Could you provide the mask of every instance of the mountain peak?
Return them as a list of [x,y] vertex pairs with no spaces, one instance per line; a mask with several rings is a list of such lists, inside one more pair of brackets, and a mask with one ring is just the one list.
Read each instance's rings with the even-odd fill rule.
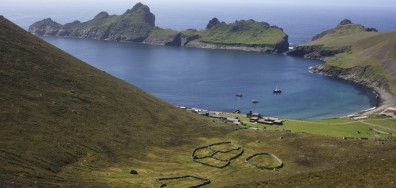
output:
[[353,23],[352,21],[348,19],[345,19],[343,20],[339,23],[337,27],[350,24],[354,24]]
[[139,2],[140,3],[135,4],[132,9],[129,9],[125,12],[128,13],[132,13],[137,11],[142,10],[145,12],[150,12],[150,8],[146,5],[143,4]]
[[94,17],[94,19],[104,19],[108,17],[109,15],[107,12],[103,11],[101,12]]
[[124,15],[126,16],[133,15],[135,14],[140,16],[144,18],[142,19],[151,26],[154,27],[155,27],[155,16],[152,12],[151,14],[150,8],[146,5],[143,4],[139,2],[140,3],[135,4],[133,8],[126,11]]

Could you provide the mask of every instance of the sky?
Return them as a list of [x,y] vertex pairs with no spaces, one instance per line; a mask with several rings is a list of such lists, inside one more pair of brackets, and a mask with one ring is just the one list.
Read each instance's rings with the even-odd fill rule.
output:
[[[195,1],[189,0],[141,0],[142,3],[150,5],[171,5],[178,6],[197,5],[230,4],[243,4],[247,3],[252,4],[269,4],[274,5],[305,6],[355,6],[378,7],[392,7],[396,8],[396,0],[199,0]],[[30,6],[55,5],[68,5],[72,4],[77,5],[95,5],[133,4],[140,1],[130,0],[57,0],[1,0],[1,5],[18,6]]]
[[216,17],[223,21],[230,23],[236,20],[249,19],[254,19],[258,21],[264,21],[284,28],[287,33],[290,33],[289,39],[296,43],[306,42],[312,36],[324,30],[332,28],[339,23],[339,21],[346,18],[350,19],[355,23],[363,24],[368,27],[373,27],[377,28],[381,31],[391,31],[396,30],[396,11],[396,0],[0,0],[0,16],[1,14],[26,30],[34,22],[47,18],[51,18],[59,23],[63,24],[78,20],[82,22],[90,20],[101,11],[105,11],[112,15],[121,15],[128,9],[132,8],[138,2],[148,5],[156,17],[156,25],[163,28],[169,28],[177,30],[183,30],[191,28],[198,29],[203,29],[211,18]]

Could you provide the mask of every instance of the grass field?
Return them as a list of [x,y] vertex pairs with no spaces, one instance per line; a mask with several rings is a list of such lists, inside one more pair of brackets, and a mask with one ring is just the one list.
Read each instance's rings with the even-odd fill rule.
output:
[[268,125],[256,123],[250,123],[248,118],[246,118],[246,115],[239,115],[228,113],[222,113],[230,117],[234,116],[238,116],[243,122],[247,124],[247,127],[254,128],[254,127],[270,131],[280,131],[289,130],[296,133],[308,133],[317,135],[334,137],[341,138],[345,137],[362,138],[378,139],[383,138],[396,138],[396,119],[380,117],[370,117],[369,119],[359,120],[354,120],[347,118],[341,118],[321,120],[307,120],[285,119],[283,125]]

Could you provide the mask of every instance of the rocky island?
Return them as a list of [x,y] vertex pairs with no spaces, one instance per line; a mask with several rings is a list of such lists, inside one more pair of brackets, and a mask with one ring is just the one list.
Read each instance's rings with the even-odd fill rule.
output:
[[283,29],[264,22],[259,22],[252,20],[243,20],[228,24],[224,22],[220,22],[216,17],[210,20],[205,30],[199,30],[191,29],[184,31],[177,31],[170,29],[165,29],[155,26],[155,15],[151,12],[148,6],[138,2],[132,9],[128,9],[123,15],[110,15],[106,12],[101,12],[91,20],[84,22],[76,21],[62,25],[49,18],[36,22],[29,27],[29,32],[39,35],[45,35],[65,37],[70,37],[94,39],[104,40],[137,42],[149,44],[192,47],[203,48],[230,49],[252,51],[261,51],[273,53],[282,53],[287,51],[289,46],[288,37],[283,31]]
[[353,24],[351,20],[345,19],[338,24],[336,28],[325,31],[313,37],[312,41],[308,43],[300,45],[286,53],[289,55],[302,56],[306,58],[313,58],[322,60],[326,63],[311,68],[311,71],[338,78],[344,79],[370,88],[376,91],[379,96],[379,107],[377,111],[383,110],[384,108],[396,105],[396,52],[394,47],[396,43],[396,32],[379,32],[374,28],[367,28],[359,24]]

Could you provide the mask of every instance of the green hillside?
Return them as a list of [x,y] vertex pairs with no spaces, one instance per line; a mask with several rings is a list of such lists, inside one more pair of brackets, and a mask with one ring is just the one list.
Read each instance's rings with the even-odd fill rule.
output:
[[325,64],[324,71],[331,69],[331,67],[336,67],[344,69],[354,69],[356,70],[355,74],[359,77],[371,80],[377,85],[386,89],[396,96],[396,52],[395,48],[396,42],[396,32],[383,33],[371,34],[353,44],[351,50],[345,53],[339,54],[332,58],[327,59]]
[[[73,184],[73,179],[77,179],[78,183],[85,183],[79,176],[65,177],[60,175],[67,166],[77,163],[84,163],[89,168],[108,167],[115,164],[129,164],[133,166],[135,160],[143,159],[149,147],[177,147],[182,145],[194,143],[195,138],[204,135],[210,139],[213,131],[217,133],[218,129],[210,126],[211,122],[196,116],[191,115],[155,98],[132,86],[90,66],[52,46],[33,35],[28,33],[1,17],[0,22],[0,58],[1,62],[0,77],[0,83],[1,87],[0,100],[1,109],[0,120],[2,128],[0,139],[1,151],[0,182],[5,180],[10,182],[17,178],[22,182],[32,185],[37,181],[42,185],[57,183]],[[188,137],[179,135],[189,135]]]
[[[189,187],[202,183],[203,179],[195,179],[191,176],[196,176],[211,180],[207,187],[262,187],[274,185],[291,187],[300,186],[321,187],[348,186],[365,186],[390,187],[394,185],[396,143],[391,141],[344,140],[339,138],[315,135],[299,132],[291,132],[279,130],[269,131],[240,127],[214,119],[208,119],[191,112],[182,110],[149,95],[141,90],[102,71],[98,70],[54,47],[37,37],[27,32],[0,16],[0,142],[0,187],[159,187],[159,182],[165,183],[170,187]],[[276,171],[258,168],[244,161],[247,157],[259,152],[266,152],[276,155],[282,162],[283,167]],[[261,165],[273,165],[274,161],[271,157],[251,160]],[[305,126],[299,130],[307,128],[306,123],[287,121],[289,127]],[[200,164],[223,165],[231,159],[227,167],[216,168]],[[384,126],[388,121],[371,121],[372,126],[378,123]],[[186,176],[184,179],[165,179]],[[202,147],[221,142],[227,143]]]
[[300,45],[287,54],[303,56],[309,58],[316,58],[324,60],[325,64],[314,69],[314,71],[320,72],[327,75],[343,78],[360,84],[375,88],[382,88],[396,96],[396,52],[394,46],[396,43],[396,32],[378,32],[373,28],[366,28],[359,24],[355,24],[348,20],[344,20],[335,28],[324,32],[315,36],[311,42]]
[[[276,26],[272,26],[264,22],[259,22],[252,20],[242,20],[231,23],[220,22],[217,18],[213,18],[208,24],[205,30],[188,30],[181,33],[187,38],[186,46],[196,47],[213,48],[235,49],[239,49],[257,51],[263,51],[275,53],[282,53],[287,51],[289,46],[288,37],[283,31],[283,29]],[[192,38],[192,40],[188,40],[188,38]]]
[[275,45],[286,38],[287,40],[287,35],[283,33],[282,29],[275,27],[271,26],[266,23],[257,22],[253,20],[241,20],[231,24],[220,23],[216,25],[209,29],[205,30],[202,34],[201,41],[210,43],[233,44],[239,44],[258,45],[262,44]]

